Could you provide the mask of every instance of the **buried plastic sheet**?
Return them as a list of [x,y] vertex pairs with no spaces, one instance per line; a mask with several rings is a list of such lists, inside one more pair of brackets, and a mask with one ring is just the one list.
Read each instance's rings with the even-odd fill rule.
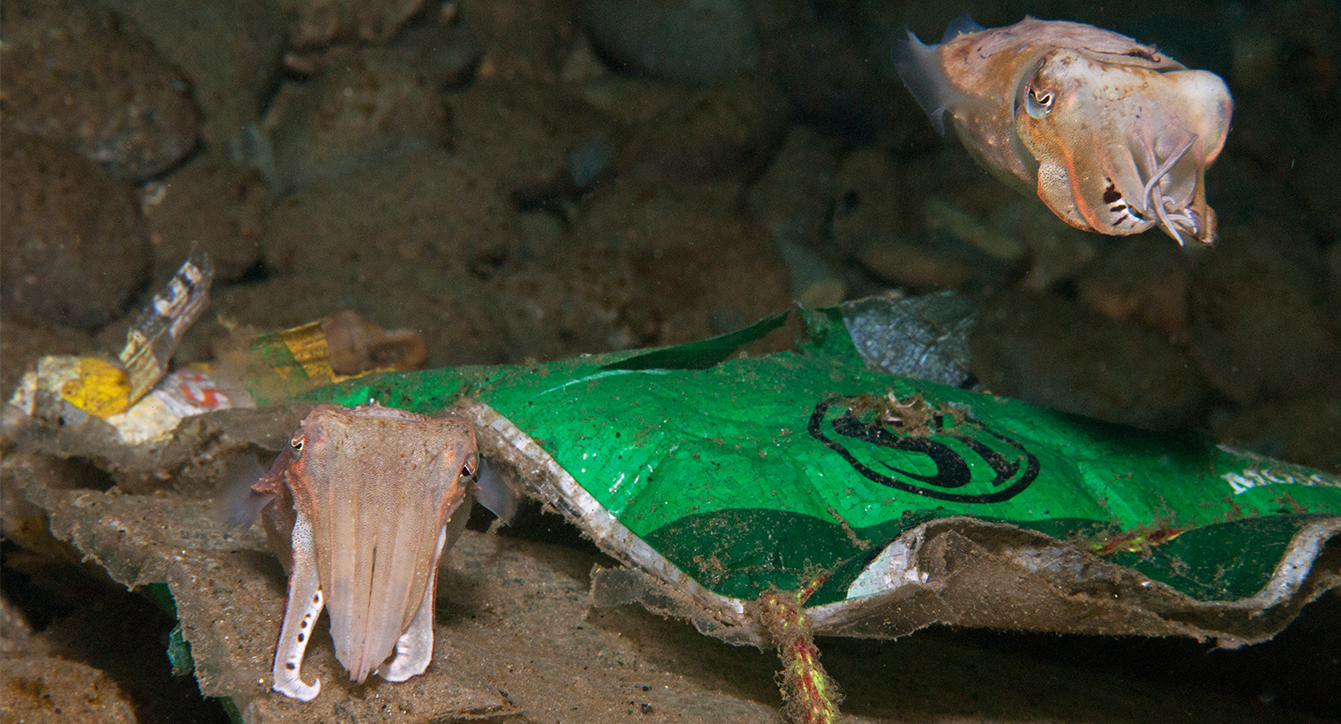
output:
[[625,574],[597,578],[596,601],[643,600],[654,608],[691,617],[704,632],[738,643],[765,643],[753,604],[767,590],[798,590],[823,580],[805,604],[816,634],[898,636],[935,622],[1032,630],[1211,637],[1228,646],[1270,639],[1310,600],[1341,581],[1335,562],[1318,563],[1325,544],[1341,531],[1341,477],[1236,451],[1195,435],[1157,435],[867,368],[836,309],[802,313],[808,338],[795,352],[727,359],[733,350],[783,324],[777,316],[731,336],[648,352],[594,356],[536,366],[383,375],[314,390],[311,397],[351,405],[369,401],[431,413],[450,399],[480,427],[482,449],[614,556],[648,576],[639,584]]

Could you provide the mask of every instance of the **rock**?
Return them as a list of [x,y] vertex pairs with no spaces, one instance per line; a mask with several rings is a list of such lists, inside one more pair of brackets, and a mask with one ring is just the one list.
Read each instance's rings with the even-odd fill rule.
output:
[[[1027,272],[1022,281],[1025,286],[1036,291],[1048,290],[1057,284],[1074,278],[1099,252],[1100,246],[1108,242],[1108,237],[1071,227],[1048,210],[1037,197],[1012,193],[1002,184],[1001,189],[1008,192],[1000,199],[1001,203],[993,207],[987,217],[987,226],[996,233],[1016,240],[1027,249]],[[994,179],[989,179],[991,183],[999,183]]]
[[517,245],[517,232],[509,205],[471,166],[439,149],[427,149],[372,165],[363,174],[337,177],[291,195],[274,210],[267,225],[266,262],[276,274],[336,274],[353,280],[379,266],[411,267],[428,264],[437,269],[466,273],[480,271],[494,260],[506,260],[510,249]]
[[151,194],[145,205],[155,256],[155,282],[167,282],[194,248],[209,255],[214,264],[216,284],[237,280],[253,268],[261,259],[260,242],[264,217],[272,205],[271,196],[259,172],[249,168],[203,160],[190,164],[174,174]]
[[986,302],[971,338],[971,368],[988,391],[1068,412],[1152,430],[1176,430],[1200,421],[1209,392],[1191,359],[1167,343],[1161,335],[1130,323],[1114,321],[1056,296],[1010,290]]
[[[899,168],[915,200],[908,202],[914,219],[924,215],[930,238],[938,239],[959,250],[972,249],[979,257],[973,261],[976,275],[992,288],[1024,271],[1023,284],[1036,291],[1045,291],[1057,283],[1073,278],[1096,254],[1108,237],[1072,228],[1045,207],[1032,189],[1022,194],[989,174],[956,142],[935,153],[902,160]],[[923,112],[922,121],[930,127]],[[925,204],[916,197],[927,198]]]
[[518,358],[536,360],[560,359],[578,350],[619,350],[656,344],[661,330],[648,305],[644,288],[626,259],[595,249],[573,245],[565,239],[565,253],[551,253],[548,263],[527,265],[497,280],[493,285],[499,303],[505,305],[507,311],[500,315],[499,335],[512,341],[511,345]]
[[161,58],[147,40],[123,28],[114,15],[94,5],[74,0],[46,0],[6,7],[2,32],[6,40],[0,53],[0,83],[6,88],[2,103],[7,132],[27,133],[70,144],[86,157],[99,162],[115,175],[136,180],[154,176],[181,160],[196,147],[200,116],[192,97],[192,86],[178,71]]
[[332,63],[320,77],[308,83],[284,83],[264,123],[270,138],[278,180],[286,188],[306,185],[323,178],[331,178],[394,153],[446,144],[448,138],[447,115],[441,96],[419,70],[398,53],[374,46],[343,53],[340,60]]
[[600,183],[611,179],[615,174],[614,151],[610,144],[602,139],[594,138],[575,145],[568,151],[560,168],[554,169],[548,178],[538,178],[516,184],[510,196],[519,210],[526,211],[541,209],[562,214],[570,212]]
[[473,81],[480,62],[482,52],[477,41],[461,29],[436,25],[413,28],[406,31],[395,46],[398,51],[410,53],[414,64],[429,78],[431,83],[439,90],[452,90],[464,87]]
[[304,48],[325,46],[337,41],[357,40],[367,42],[385,42],[395,35],[406,21],[423,9],[426,0],[279,0],[281,9],[290,17],[290,44],[297,48]]
[[694,200],[693,189],[649,195],[635,184],[617,183],[594,202],[573,230],[572,246],[598,258],[605,257],[615,268],[624,263],[632,279],[638,307],[646,312],[654,330],[647,343],[662,345],[676,344],[735,330],[788,307],[791,301],[787,267],[763,229],[719,212],[710,211],[704,202]]
[[578,16],[593,45],[613,63],[636,73],[648,73],[664,79],[699,85],[710,84],[753,69],[758,64],[759,44],[756,29],[744,3],[737,0],[586,0],[579,5]]
[[623,125],[638,127],[653,121],[677,106],[686,104],[693,95],[692,90],[643,77],[628,77],[607,73],[573,82],[574,90],[589,104]]
[[623,135],[609,114],[577,97],[578,88],[504,83],[482,80],[461,91],[447,96],[451,109],[454,153],[491,187],[522,199],[535,196],[537,190],[557,185],[577,188],[572,158],[575,151],[601,147],[611,150],[623,147]]
[[3,677],[6,695],[0,698],[0,717],[7,721],[40,723],[76,721],[101,722],[108,724],[133,724],[137,721],[133,709],[123,696],[117,684],[104,672],[81,663],[40,655],[25,655],[14,657],[6,656]]
[[0,214],[5,232],[0,238],[0,283],[6,312],[51,324],[91,331],[121,313],[133,294],[147,282],[153,255],[134,190],[97,164],[60,145],[39,138],[6,131],[1,144],[4,172],[0,180]]
[[1336,384],[1340,381],[1334,378],[1329,381],[1333,389],[1309,392],[1307,396],[1281,400],[1269,400],[1233,413],[1220,422],[1214,429],[1216,437],[1229,444],[1247,448],[1263,455],[1274,457],[1336,473],[1341,472],[1341,407],[1341,391]]
[[1105,253],[1084,268],[1077,280],[1078,298],[1086,308],[1117,321],[1130,321],[1160,333],[1173,343],[1188,341],[1187,302],[1188,279],[1191,263],[1188,254],[1161,235],[1146,234],[1118,239]]
[[650,184],[706,181],[724,179],[749,181],[761,171],[785,136],[789,107],[784,96],[768,81],[742,78],[705,89],[684,103],[643,126],[626,151],[624,164],[630,172]]
[[360,314],[343,310],[321,320],[322,335],[325,339],[332,371],[338,375],[357,375],[389,368],[400,371],[420,368],[426,358],[426,351],[422,338],[413,330],[385,330],[369,322]]
[[937,200],[914,201],[902,166],[897,166],[887,152],[877,148],[864,148],[849,153],[839,164],[828,249],[821,250],[837,263],[855,260],[865,272],[887,285],[919,290],[963,287],[975,278],[1000,269],[1001,263],[990,256],[1008,254],[1013,240],[995,233],[975,217]]
[[578,36],[571,0],[491,0],[483,3],[471,3],[463,6],[459,26],[481,49],[482,53],[478,67],[478,75],[482,80],[549,85],[554,83]]
[[5,597],[0,597],[0,654],[7,659],[20,655],[45,653],[49,648],[46,641],[35,634],[23,613]]
[[1333,337],[1341,340],[1341,244],[1334,243],[1325,253],[1323,266],[1327,274],[1327,304],[1323,319],[1330,320]]
[[259,152],[255,147],[255,129],[263,103],[273,92],[280,68],[280,60],[288,29],[276,0],[211,0],[207,2],[180,2],[176,0],[99,0],[148,36],[157,50],[189,79],[196,103],[205,115],[199,134],[214,155],[236,161],[250,160]]
[[897,287],[916,290],[935,289],[955,289],[966,285],[974,276],[973,269],[966,262],[921,246],[894,238],[865,243],[856,250],[855,259],[867,271],[887,283]]
[[263,248],[272,277],[258,284],[217,290],[215,307],[261,329],[283,328],[317,320],[343,308],[359,312],[386,329],[408,328],[422,332],[431,366],[507,361],[507,339],[497,335],[499,302],[486,292],[485,281],[516,266],[519,241],[513,211],[503,195],[468,164],[438,148],[427,148],[390,157],[359,172],[322,180],[287,197],[267,219]]
[[822,230],[832,210],[837,188],[838,142],[805,126],[796,125],[789,130],[783,143],[762,174],[750,187],[747,198],[748,207],[753,217],[770,230],[780,225],[791,229],[794,238],[818,249]]
[[832,230],[834,253],[840,258],[845,258],[854,250],[870,242],[914,235],[915,231],[911,223],[907,202],[906,184],[899,170],[885,152],[874,148],[866,148],[851,152],[840,161],[836,176],[837,184],[833,213]]
[[1341,130],[1334,124],[1327,134],[1318,138],[1304,153],[1300,154],[1298,175],[1290,175],[1290,190],[1300,195],[1299,201],[1304,208],[1310,225],[1317,229],[1319,236],[1335,239],[1341,234],[1341,222],[1335,210],[1341,206],[1341,191],[1333,180],[1341,160]]
[[1277,246],[1283,234],[1267,225],[1239,230],[1227,229],[1213,252],[1202,254],[1192,272],[1190,296],[1190,324],[1192,349],[1204,375],[1213,386],[1243,406],[1254,403],[1264,396],[1295,397],[1336,375],[1341,368],[1341,356],[1323,317],[1322,281],[1315,272],[1321,265],[1315,256],[1311,262],[1298,263],[1286,257]]
[[[385,61],[396,62],[417,69],[426,85],[441,90],[462,89],[474,80],[481,54],[477,43],[472,36],[460,28],[440,23],[423,23],[407,28],[390,43],[377,45],[377,51]],[[349,53],[358,49],[358,45],[339,44],[320,48],[291,51],[284,56],[283,67],[294,79],[310,79],[330,72],[333,66],[347,61]]]
[[782,145],[759,178],[750,187],[747,194],[747,206],[751,217],[767,229],[789,268],[793,296],[807,306],[828,306],[842,301],[847,289],[821,238],[827,226],[834,200],[839,142],[798,124],[792,127]]

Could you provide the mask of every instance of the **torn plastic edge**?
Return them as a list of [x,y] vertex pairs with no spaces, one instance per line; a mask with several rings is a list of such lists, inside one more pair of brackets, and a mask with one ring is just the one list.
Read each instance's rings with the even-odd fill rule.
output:
[[[752,619],[742,601],[711,592],[658,553],[614,517],[541,447],[527,434],[488,405],[480,402],[467,402],[457,406],[455,410],[475,424],[478,432],[497,447],[504,458],[524,469],[539,466],[538,475],[530,476],[532,493],[551,508],[562,512],[605,552],[626,564],[647,572],[686,595],[704,611],[713,613],[718,628],[696,622],[700,629],[717,628],[715,636],[729,643],[762,647],[769,645],[766,634]],[[507,453],[517,453],[519,460]]]
[[[928,574],[918,569],[915,563],[918,551],[925,540],[928,526],[953,522],[953,517],[924,523],[906,531],[887,545],[849,586],[847,599],[815,607],[811,615],[817,627],[841,625],[847,617],[841,609],[866,596],[887,594],[905,585],[922,585],[928,583]],[[1302,589],[1306,579],[1327,542],[1341,533],[1341,517],[1325,517],[1305,525],[1292,537],[1285,553],[1277,563],[1270,578],[1256,595],[1229,601],[1196,601],[1198,606],[1227,611],[1263,611],[1285,603]],[[1170,585],[1148,578],[1148,586],[1159,586],[1185,597]],[[1058,542],[1057,547],[1068,553],[1080,553],[1080,549]],[[880,581],[888,581],[890,585],[882,587]]]
[[710,368],[725,360],[742,347],[763,337],[784,325],[792,310],[787,310],[773,315],[740,330],[689,343],[655,350],[625,358],[602,367],[601,371],[635,371],[657,369],[697,370]]
[[[618,521],[525,432],[485,403],[462,401],[455,409],[476,424],[483,443],[495,448],[504,460],[528,473],[530,492],[550,507],[562,513],[605,552],[668,590],[656,592],[660,603],[642,602],[660,613],[689,617],[699,631],[736,645],[769,646],[768,636],[754,617],[751,602],[714,593],[685,573]],[[972,518],[958,516],[930,521],[909,529],[883,547],[850,585],[845,599],[805,609],[818,634],[833,634],[867,614],[867,604],[875,604],[935,585],[928,573],[917,568],[918,555],[931,526],[982,523]],[[1341,533],[1341,517],[1326,517],[1306,524],[1292,537],[1286,553],[1279,559],[1267,584],[1255,595],[1230,601],[1199,601],[1134,571],[1143,586],[1161,588],[1206,610],[1255,614],[1283,604],[1300,593],[1327,541]],[[1234,647],[1245,642],[1228,632],[1206,631],[1192,623],[1193,628],[1217,639],[1222,647]],[[1091,553],[1056,541],[1060,554],[1089,557]],[[911,622],[914,630],[935,622]],[[1044,534],[1018,529],[1028,534],[1048,538]],[[1039,568],[1019,559],[1023,568]]]

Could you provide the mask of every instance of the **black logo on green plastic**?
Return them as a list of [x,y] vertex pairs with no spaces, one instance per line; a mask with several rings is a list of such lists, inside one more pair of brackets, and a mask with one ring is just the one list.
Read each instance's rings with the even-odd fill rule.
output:
[[810,434],[844,459],[860,476],[884,486],[938,500],[965,503],[994,503],[1011,499],[1026,489],[1039,476],[1039,459],[1017,441],[964,416],[942,414],[921,403],[920,397],[901,408],[896,401],[864,395],[855,397],[826,399],[815,406],[808,425]]

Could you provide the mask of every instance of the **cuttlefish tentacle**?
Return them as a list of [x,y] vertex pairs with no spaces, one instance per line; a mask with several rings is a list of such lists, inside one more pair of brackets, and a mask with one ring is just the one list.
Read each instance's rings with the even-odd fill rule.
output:
[[[436,564],[430,572],[426,590],[411,622],[402,635],[397,639],[394,659],[379,666],[376,671],[385,681],[401,682],[423,673],[431,663],[433,650],[433,612],[435,603],[436,575],[438,568]],[[439,534],[434,558],[435,562],[440,558],[447,539],[447,531],[445,526]]]
[[299,515],[294,525],[292,538],[293,552],[293,567],[289,579],[288,602],[272,671],[274,690],[301,701],[312,701],[319,694],[321,686],[319,678],[310,686],[301,681],[301,666],[312,631],[324,605],[317,569],[313,558],[314,546],[311,523]]
[[[1198,236],[1199,226],[1195,212],[1188,207],[1196,193],[1195,187],[1186,199],[1179,200],[1165,194],[1163,186],[1167,185],[1170,172],[1198,140],[1197,134],[1191,134],[1174,152],[1156,166],[1157,159],[1154,151],[1149,144],[1142,141],[1142,145],[1147,155],[1148,165],[1156,167],[1144,186],[1142,198],[1147,214],[1153,210],[1162,228],[1182,246],[1185,242],[1179,231],[1190,233],[1194,238]],[[1157,199],[1155,191],[1159,191]]]

